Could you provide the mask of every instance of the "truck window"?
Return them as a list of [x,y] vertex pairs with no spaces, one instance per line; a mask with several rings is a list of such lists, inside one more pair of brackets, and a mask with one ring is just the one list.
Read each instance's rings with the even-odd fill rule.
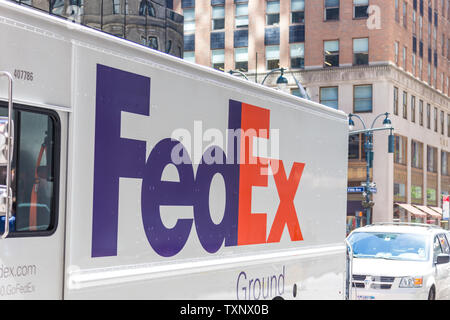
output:
[[[10,224],[11,236],[37,235],[51,231],[55,230],[57,218],[56,211],[56,177],[55,157],[58,146],[55,139],[60,134],[55,130],[60,127],[56,113],[35,110],[27,107],[16,106],[13,114],[14,122],[14,148],[12,168],[12,178],[13,200],[12,217]],[[6,168],[3,167],[0,184],[6,185],[5,172]],[[7,109],[2,104],[0,111],[1,116],[7,116]],[[4,226],[2,221],[1,230]]]

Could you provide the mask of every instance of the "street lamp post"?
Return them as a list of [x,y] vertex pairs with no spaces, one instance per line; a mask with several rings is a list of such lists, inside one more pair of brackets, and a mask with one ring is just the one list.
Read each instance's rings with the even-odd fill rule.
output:
[[[372,189],[375,185],[370,182],[370,168],[373,168],[373,160],[374,156],[373,147],[373,132],[377,131],[386,130],[390,130],[390,133],[388,137],[388,153],[394,153],[394,137],[393,133],[392,133],[394,129],[389,118],[389,113],[386,112],[379,115],[374,119],[370,128],[367,128],[365,123],[361,117],[355,114],[349,113],[349,135],[356,135],[354,134],[364,133],[365,139],[364,145],[366,157],[366,181],[364,186],[363,198],[364,196],[363,205],[364,209],[365,207],[366,219],[366,224],[370,224],[371,218],[371,209],[375,203],[371,201]],[[358,118],[361,122],[364,129],[360,130],[353,130],[355,125],[353,118],[354,117]],[[382,116],[386,117],[383,121],[383,127],[374,128],[375,122]]]
[[[283,68],[275,68],[277,69],[273,69],[269,72],[268,72],[261,83],[263,85],[268,77],[270,75],[275,72],[279,71],[281,73],[279,77],[277,79],[276,83],[279,90],[284,91],[286,90],[288,84],[288,80],[284,77],[284,73],[289,69]],[[310,98],[303,87],[295,77],[293,74],[292,74],[299,90],[301,97],[302,97],[306,99],[311,100]],[[247,76],[242,72],[238,70],[231,70],[227,73],[234,74],[239,74],[242,76],[247,80],[249,80]]]
[[247,76],[245,75],[246,74],[238,70],[229,70],[229,72],[231,75],[235,74],[239,74],[245,78],[247,80],[249,80]]

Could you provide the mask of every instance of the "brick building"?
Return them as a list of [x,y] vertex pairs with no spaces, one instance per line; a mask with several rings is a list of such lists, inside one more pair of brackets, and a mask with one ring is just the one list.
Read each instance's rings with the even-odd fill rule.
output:
[[[374,133],[374,156],[372,174],[378,190],[374,195],[373,221],[420,221],[439,224],[440,217],[431,208],[440,211],[441,195],[450,193],[449,143],[450,135],[450,0],[173,0],[174,10],[184,15],[184,59],[225,71],[238,69],[246,74],[250,81],[261,82],[268,72],[279,67],[288,68],[289,88],[293,94],[299,94],[292,74],[304,85],[311,99],[346,112],[358,114],[369,127],[378,114],[389,112],[395,132],[395,154],[388,154],[388,132]],[[365,154],[361,135],[349,138],[348,186],[359,186],[366,178]],[[350,224],[362,209],[361,193],[348,193],[347,216]],[[264,84],[274,86],[279,72],[273,72]],[[356,127],[362,126],[355,118]],[[374,125],[381,126],[381,121]]]

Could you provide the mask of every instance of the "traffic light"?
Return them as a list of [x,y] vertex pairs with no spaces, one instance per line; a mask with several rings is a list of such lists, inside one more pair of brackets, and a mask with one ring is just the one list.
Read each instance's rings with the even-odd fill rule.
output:
[[374,206],[374,201],[366,201],[366,199],[364,199],[363,201],[362,199],[362,204],[363,208],[370,208]]

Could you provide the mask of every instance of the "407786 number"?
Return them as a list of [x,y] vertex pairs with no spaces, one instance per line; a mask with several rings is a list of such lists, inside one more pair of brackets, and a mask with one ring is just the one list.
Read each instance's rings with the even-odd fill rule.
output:
[[14,77],[18,80],[33,81],[33,72],[31,72],[23,70],[15,69],[14,72]]

